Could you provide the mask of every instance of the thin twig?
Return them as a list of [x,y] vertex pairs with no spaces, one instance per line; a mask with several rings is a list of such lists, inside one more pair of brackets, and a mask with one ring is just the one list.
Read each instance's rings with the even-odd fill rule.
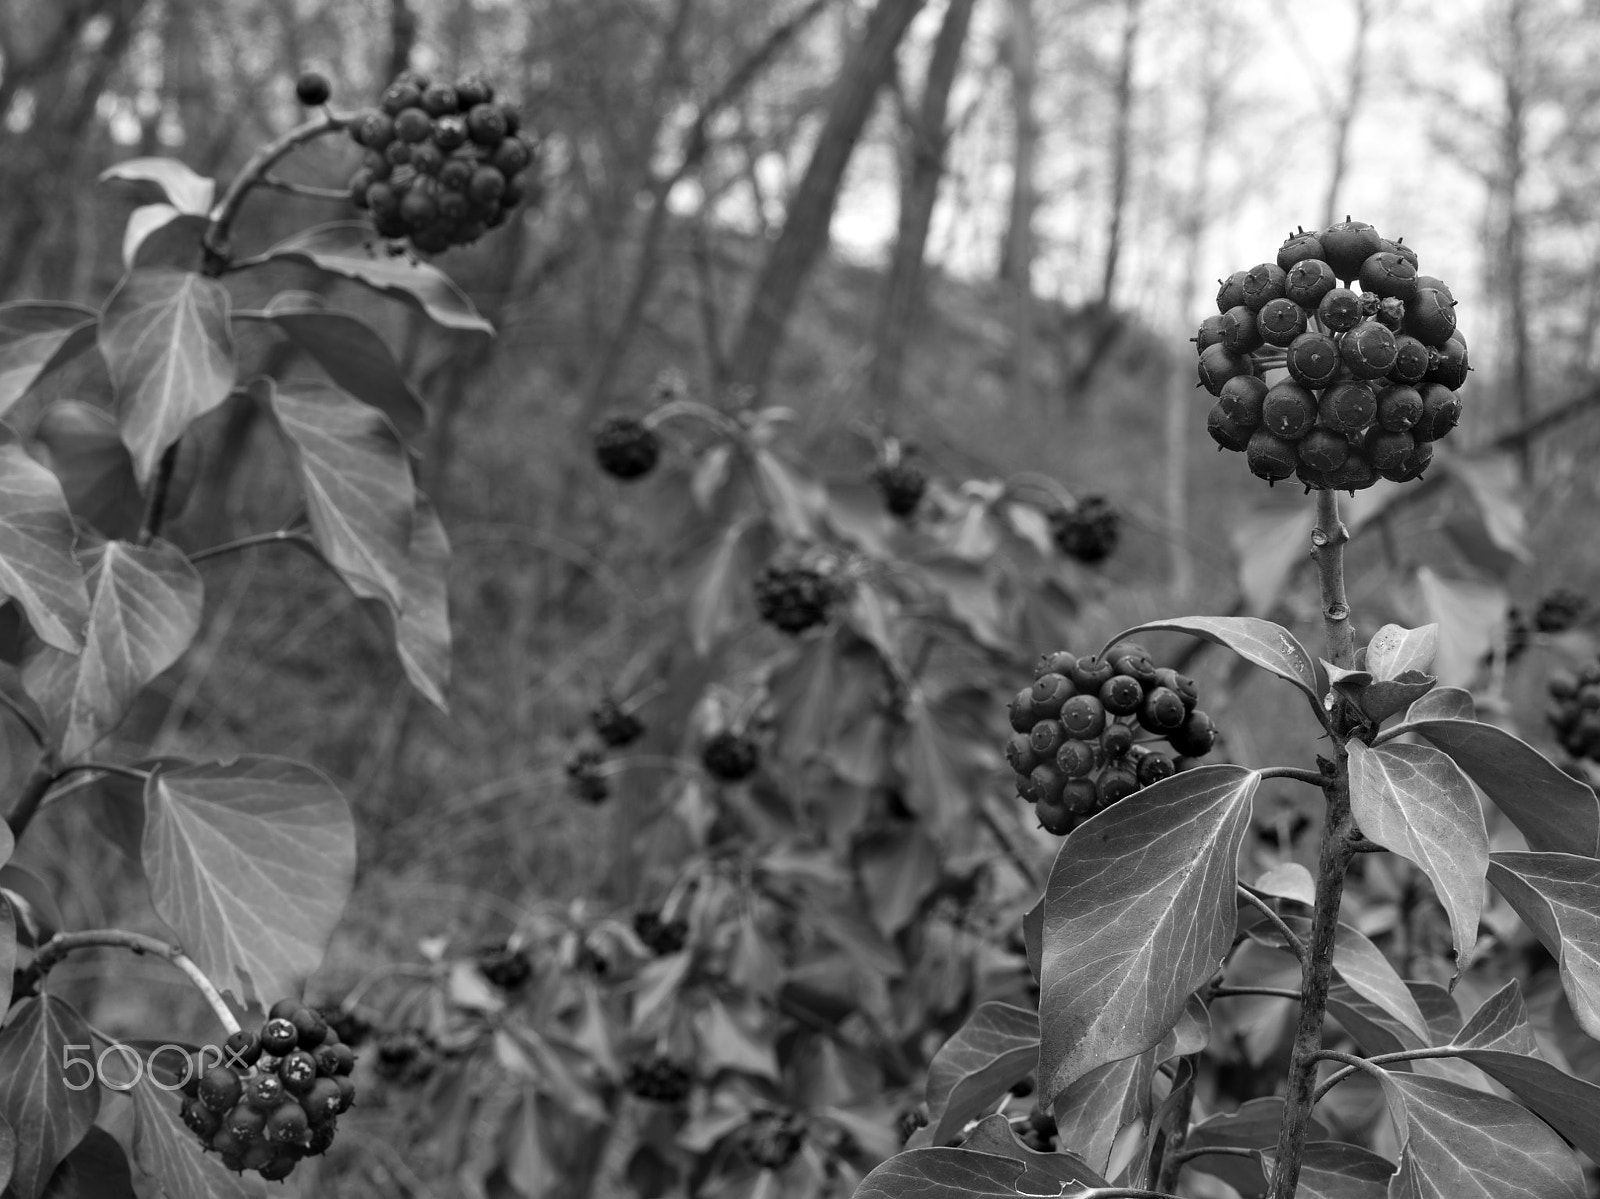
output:
[[1304,943],[1287,925],[1269,903],[1243,884],[1237,884],[1237,895],[1258,909],[1285,941],[1287,947],[1304,966],[1307,950]]
[[1452,1047],[1438,1047],[1394,1052],[1363,1059],[1349,1054],[1325,1050],[1318,1054],[1319,1060],[1335,1061],[1345,1063],[1343,1068],[1328,1077],[1314,1092],[1313,1103],[1319,1102],[1332,1088],[1359,1070],[1372,1070],[1383,1065],[1403,1061],[1458,1056],[1460,1052]]
[[1258,772],[1263,779],[1274,778],[1284,778],[1305,783],[1320,789],[1324,781],[1323,776],[1317,772],[1304,769],[1284,766],[1265,767]]
[[1301,992],[1292,989],[1250,985],[1240,986],[1229,986],[1223,985],[1210,989],[1209,994],[1213,997],[1256,996],[1277,997],[1299,1001],[1303,998]]
[[39,946],[28,972],[32,978],[41,978],[55,965],[73,951],[93,947],[111,947],[127,949],[135,953],[162,957],[183,972],[200,992],[229,1035],[240,1031],[240,1025],[218,990],[180,946],[141,934],[119,929],[103,929],[57,934]]
[[189,554],[189,562],[197,563],[243,549],[282,542],[298,543],[302,548],[313,549],[310,540],[297,530],[278,530],[270,532],[248,535],[229,542],[199,550]]
[[258,185],[266,188],[304,197],[340,201],[347,201],[352,197],[348,189],[325,188],[282,179],[272,175],[263,175]]
[[1036,889],[1040,888],[1044,881],[1036,868],[1010,839],[991,810],[986,798],[981,798],[975,806],[980,819],[988,829],[1006,855],[1018,869],[1031,888]]

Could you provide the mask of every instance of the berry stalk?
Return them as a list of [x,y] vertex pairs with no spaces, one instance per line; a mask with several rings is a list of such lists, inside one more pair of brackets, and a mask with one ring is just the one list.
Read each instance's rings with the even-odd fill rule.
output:
[[223,1027],[230,1035],[240,1031],[239,1024],[218,990],[194,962],[177,945],[141,934],[119,929],[103,929],[68,933],[58,933],[40,946],[28,971],[31,978],[40,979],[55,965],[72,952],[84,948],[109,946],[127,949],[137,954],[149,954],[163,958],[183,972],[202,995]]

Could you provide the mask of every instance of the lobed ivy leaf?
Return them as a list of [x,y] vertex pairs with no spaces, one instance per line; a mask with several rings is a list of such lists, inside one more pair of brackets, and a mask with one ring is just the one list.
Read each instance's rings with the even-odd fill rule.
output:
[[1427,745],[1389,745],[1372,749],[1354,740],[1349,745],[1351,811],[1365,835],[1418,866],[1427,874],[1448,914],[1452,929],[1457,978],[1470,963],[1476,943],[1489,853],[1483,810],[1469,779],[1448,755]]
[[408,303],[445,329],[493,336],[494,327],[478,313],[468,296],[442,271],[429,264],[387,254],[367,224],[357,221],[327,223],[299,232],[260,255],[233,263],[233,269],[244,269],[284,260],[303,262],[326,273],[351,280]]
[[98,344],[111,376],[123,438],[129,449],[140,484],[147,486],[164,451],[182,436],[193,421],[222,404],[234,387],[237,375],[229,321],[230,298],[222,284],[192,272],[164,268],[135,269],[123,277],[108,299],[98,326]]
[[35,442],[44,449],[45,460],[60,485],[71,512],[107,538],[132,541],[140,528],[143,498],[130,455],[121,437],[116,419],[110,412],[93,404],[75,400],[61,400],[48,406],[34,430]]
[[98,1082],[90,1079],[82,1089],[74,1089],[80,1078],[63,1070],[69,1046],[89,1046],[92,1034],[76,1010],[63,1000],[47,995],[24,1001],[0,1032],[0,1116],[16,1137],[10,1189],[16,1199],[39,1199],[57,1166],[86,1135],[98,1112],[101,1096]]
[[178,547],[159,539],[144,547],[123,541],[107,541],[84,553],[91,599],[83,651],[75,657],[50,646],[39,646],[23,660],[23,680],[45,714],[64,760],[80,758],[121,722],[141,690],[180,659],[198,632],[203,604],[203,585],[194,567]]
[[[1344,1142],[1312,1141],[1304,1146],[1298,1183],[1295,1195],[1296,1199],[1387,1199],[1389,1182],[1396,1169],[1395,1164],[1365,1148]],[[1277,1158],[1274,1152],[1266,1152],[1263,1159],[1268,1173],[1275,1172]]]
[[47,302],[0,303],[0,414],[6,412],[29,391],[40,378],[94,345],[98,315],[94,310],[75,304]]
[[153,183],[159,188],[169,203],[183,213],[199,216],[207,216],[215,197],[216,181],[199,175],[180,160],[164,157],[139,157],[115,164],[101,173],[99,181],[104,182],[112,180]]
[[1491,855],[1488,879],[1557,960],[1562,984],[1578,1024],[1589,1036],[1600,1040],[1600,859],[1564,853],[1507,852]]
[[1506,1199],[1510,1196],[1525,1196],[1529,1199],[1585,1199],[1587,1190],[1582,1172],[1568,1147],[1549,1127],[1516,1103],[1439,1078],[1384,1071],[1380,1078],[1401,1147],[1400,1167],[1390,1184],[1390,1194],[1411,1199]]
[[1079,1079],[1057,1097],[1051,1110],[1057,1124],[1059,1143],[1102,1172],[1107,1170],[1121,1130],[1134,1123],[1149,1121],[1153,1104],[1152,1087],[1160,1054],[1159,1050],[1151,1050],[1102,1066]]
[[132,1150],[135,1166],[143,1179],[156,1185],[167,1199],[264,1199],[268,1189],[258,1176],[236,1174],[226,1169],[217,1154],[202,1152],[196,1136],[180,1120],[181,1103],[176,1093],[154,1085],[147,1072],[132,1088],[133,1114]]
[[415,517],[416,493],[406,450],[389,419],[336,387],[303,378],[281,386],[264,377],[251,381],[250,392],[270,411],[286,439],[302,480],[313,543],[357,597],[384,601],[393,613],[405,612],[405,579],[408,572]]
[[1438,647],[1439,626],[1431,623],[1411,630],[1395,624],[1388,624],[1381,627],[1368,643],[1365,665],[1377,680],[1395,680],[1410,672],[1426,673],[1431,669]]
[[1233,765],[1199,767],[1156,783],[1090,819],[1063,842],[1046,886],[1040,1009],[1048,1014],[1043,1026],[1038,1084],[1047,1103],[1094,1069],[1155,1047],[1178,1020],[1190,995],[1216,972],[1236,929],[1237,860],[1261,775]]
[[245,756],[230,762],[203,764],[154,772],[145,787],[144,864],[155,908],[208,977],[246,1000],[267,1001],[297,991],[300,980],[316,969],[354,883],[355,833],[348,805],[336,787],[320,772],[300,763],[264,756]]
[[322,367],[334,384],[353,397],[384,413],[405,440],[413,441],[426,430],[428,414],[387,343],[376,329],[356,315],[327,307],[320,296],[306,292],[284,292],[274,296],[263,310],[242,310],[234,313],[234,320],[253,320],[272,324]]
[[939,1145],[960,1133],[964,1125],[992,1107],[1015,1084],[1033,1073],[1038,1063],[1040,1024],[1037,1014],[995,1001],[982,1003],[940,1048],[928,1066],[924,1095],[930,1119],[930,1140]]
[[964,1140],[961,1148],[970,1152],[988,1153],[1022,1162],[1027,1168],[1017,1181],[1018,1190],[1036,1194],[1052,1194],[1064,1184],[1103,1187],[1111,1185],[1086,1162],[1074,1154],[1064,1150],[1042,1153],[1030,1149],[1019,1140],[1006,1116],[996,1113],[985,1118],[977,1124]]
[[777,1084],[781,1075],[775,1048],[770,1038],[755,1034],[721,1001],[713,997],[695,1012],[693,1020],[698,1039],[699,1059],[713,1073],[723,1069],[765,1078]]
[[84,1137],[58,1166],[43,1194],[42,1199],[135,1199],[136,1194],[129,1162],[121,1145],[109,1132],[98,1126],[91,1126]]
[[0,425],[0,598],[11,597],[22,607],[35,634],[50,647],[74,654],[84,647],[84,627],[90,620],[90,605],[82,570],[72,554],[76,537],[68,504],[56,475],[31,457],[9,429]]
[[1526,837],[1529,848],[1537,852],[1575,853],[1600,857],[1600,799],[1592,788],[1571,777],[1531,746],[1497,726],[1466,719],[1417,718],[1409,713],[1407,721],[1383,732],[1382,742],[1406,733],[1417,733],[1451,757]]
[[[960,1148],[929,1147],[905,1151],[889,1159],[870,1172],[856,1190],[853,1199],[1018,1199],[1021,1180],[1029,1171],[1028,1164],[1010,1157]],[[1065,1194],[1058,1183],[1047,1191],[1034,1193]]]
[[1263,668],[1294,685],[1304,693],[1320,714],[1323,689],[1316,662],[1287,629],[1269,621],[1250,617],[1222,617],[1190,616],[1148,622],[1126,630],[1108,641],[1101,655],[1118,642],[1144,632],[1167,631],[1187,633],[1231,650],[1246,661]]

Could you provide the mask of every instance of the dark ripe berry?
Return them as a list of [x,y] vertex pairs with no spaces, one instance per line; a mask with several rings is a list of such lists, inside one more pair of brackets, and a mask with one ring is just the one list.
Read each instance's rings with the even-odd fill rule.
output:
[[355,1102],[356,1092],[355,1084],[349,1076],[338,1076],[332,1080],[339,1090],[339,1103],[338,1112],[342,1113],[349,1110]]
[[1103,771],[1096,783],[1097,806],[1103,809],[1137,792],[1140,786],[1136,773],[1126,766],[1110,767]]
[[467,186],[467,194],[476,201],[487,204],[497,202],[506,188],[506,181],[504,176],[492,166],[483,166],[475,170]]
[[1458,423],[1462,408],[1461,400],[1450,388],[1440,383],[1427,383],[1421,388],[1422,414],[1411,430],[1415,439],[1420,442],[1431,442],[1448,434]]
[[620,480],[631,481],[648,474],[657,464],[660,454],[660,441],[656,432],[632,416],[614,415],[604,419],[596,428],[592,442],[596,459],[602,470]]
[[1037,803],[1052,803],[1060,801],[1067,781],[1067,775],[1051,760],[1042,762],[1031,771],[1029,777],[1034,798]]
[[1100,765],[1093,746],[1089,742],[1081,740],[1068,740],[1061,745],[1056,754],[1056,765],[1069,779],[1080,779],[1092,773]]
[[200,1080],[197,1093],[199,1101],[207,1108],[216,1113],[226,1112],[238,1102],[244,1086],[237,1074],[226,1066],[218,1065],[207,1070]]
[[508,132],[505,114],[500,106],[489,104],[481,104],[473,107],[467,114],[467,125],[470,138],[476,144],[488,147],[496,147]]
[[470,215],[471,207],[470,201],[459,192],[445,191],[437,197],[437,201],[440,217],[445,220],[458,221],[463,219]]
[[1342,366],[1337,344],[1329,336],[1313,331],[1300,334],[1291,342],[1286,353],[1285,364],[1291,377],[1304,387],[1319,388],[1332,383]]
[[1316,310],[1323,298],[1337,286],[1337,279],[1332,269],[1326,262],[1319,259],[1311,259],[1298,262],[1288,270],[1285,281],[1285,298],[1308,310]]
[[436,175],[443,165],[444,157],[438,148],[430,143],[424,142],[412,147],[410,164],[420,175]]
[[1343,465],[1335,471],[1328,473],[1326,481],[1327,487],[1332,490],[1359,491],[1371,486],[1376,481],[1378,476],[1375,468],[1362,452],[1353,446]]
[[1042,653],[1036,661],[1033,678],[1037,679],[1047,673],[1057,673],[1065,676],[1070,674],[1071,667],[1076,661],[1077,655],[1068,650]]
[[1245,355],[1260,347],[1263,341],[1256,312],[1247,306],[1239,305],[1221,314],[1222,346],[1235,355]]
[[452,191],[464,191],[471,179],[475,167],[471,160],[459,157],[452,157],[443,164],[437,177],[440,186]]
[[421,107],[431,117],[437,118],[452,115],[458,111],[459,105],[457,94],[454,88],[445,83],[434,83],[424,90],[421,99]]
[[1400,469],[1409,457],[1416,444],[1412,434],[1405,431],[1392,431],[1376,426],[1365,437],[1363,447],[1364,452],[1375,468],[1382,474]]
[[1347,219],[1343,222],[1335,223],[1320,234],[1325,259],[1342,280],[1353,280],[1357,278],[1363,263],[1382,248],[1382,240],[1371,224]]
[[1103,495],[1084,496],[1074,507],[1059,507],[1050,512],[1050,522],[1053,541],[1060,552],[1088,564],[1100,563],[1113,553],[1120,539],[1121,516]]
[[238,1162],[240,1171],[258,1171],[270,1165],[278,1156],[274,1145],[263,1139],[257,1143],[249,1145],[240,1156]]
[[1559,633],[1572,628],[1587,613],[1589,605],[1587,597],[1580,593],[1566,588],[1560,588],[1541,598],[1535,612],[1534,627],[1542,633]]
[[1261,423],[1263,403],[1269,387],[1264,380],[1254,375],[1240,375],[1228,380],[1223,386],[1218,397],[1218,403],[1235,428],[1250,432]]
[[1360,324],[1364,316],[1363,306],[1359,296],[1349,288],[1339,287],[1328,291],[1319,303],[1316,313],[1318,318],[1329,331],[1337,333],[1345,332]]
[[1017,775],[1015,779],[1015,791],[1019,798],[1030,805],[1035,803],[1038,797],[1033,784],[1030,771],[1029,775]]
[[1381,477],[1397,483],[1409,482],[1421,477],[1431,462],[1433,453],[1432,443],[1417,442],[1409,455],[1399,464],[1391,468],[1379,471]]
[[349,1045],[337,1041],[326,1043],[317,1049],[314,1056],[318,1073],[325,1076],[346,1075],[352,1071],[355,1061],[355,1054]]
[[1276,256],[1277,266],[1289,273],[1297,264],[1309,260],[1322,260],[1323,248],[1320,241],[1315,233],[1307,233],[1302,230],[1292,235],[1280,246]]
[[1209,347],[1201,353],[1198,365],[1198,377],[1201,384],[1214,395],[1219,395],[1222,387],[1228,380],[1236,376],[1254,374],[1254,369],[1248,357],[1233,353],[1221,344]]
[[[1318,490],[1326,490],[1330,489],[1327,472],[1309,466],[1302,457],[1296,468],[1295,479],[1302,484],[1308,492]],[[1304,444],[1297,442],[1297,450]]]
[[1156,685],[1158,670],[1142,647],[1138,647],[1138,652],[1118,653],[1114,650],[1106,655],[1115,667],[1118,674],[1133,678],[1146,689]]
[[401,202],[399,214],[410,229],[419,230],[431,224],[437,217],[437,203],[432,196],[419,190],[413,189],[406,194]]
[[277,1075],[291,1094],[302,1094],[308,1090],[318,1075],[317,1061],[312,1054],[302,1049],[293,1051],[280,1060],[277,1067]]
[[222,1125],[222,1115],[194,1097],[185,1100],[180,1110],[180,1116],[184,1124],[193,1132],[203,1139],[209,1139]]
[[1406,302],[1412,300],[1417,292],[1416,271],[1414,266],[1401,255],[1380,250],[1367,258],[1360,267],[1359,280],[1364,290],[1380,297],[1394,298]]
[[1241,452],[1245,450],[1252,430],[1240,426],[1226,413],[1220,401],[1209,410],[1207,421],[1207,431],[1214,441],[1223,449]]
[[528,167],[532,160],[532,153],[527,142],[520,138],[508,137],[496,148],[490,161],[493,166],[509,178],[518,174]]
[[1156,683],[1177,693],[1187,709],[1191,709],[1195,706],[1198,696],[1198,689],[1194,679],[1171,668],[1163,668],[1157,671]]
[[274,1074],[259,1074],[248,1082],[245,1088],[245,1104],[258,1110],[269,1111],[277,1106],[284,1099],[284,1088],[281,1080]]
[[381,237],[389,239],[397,239],[405,237],[409,231],[409,227],[397,211],[382,213],[375,213],[373,223],[375,232]]
[[303,1139],[309,1129],[308,1115],[298,1103],[289,1103],[281,1106],[271,1113],[266,1122],[266,1138],[275,1143],[296,1143]]
[[228,1168],[238,1170],[238,1166],[230,1163],[230,1159],[242,1154],[247,1145],[226,1127],[226,1119],[223,1124],[209,1139],[210,1147],[222,1155],[224,1163]]
[[1115,666],[1108,660],[1095,655],[1084,655],[1077,659],[1071,671],[1071,679],[1079,691],[1087,695],[1095,695],[1104,684],[1115,675]]
[[1254,311],[1258,311],[1269,301],[1283,296],[1286,277],[1286,271],[1274,263],[1263,263],[1249,269],[1241,285],[1243,304]]
[[902,458],[892,463],[881,462],[875,466],[872,477],[882,496],[887,510],[894,516],[903,518],[911,515],[920,504],[927,488],[927,474],[916,462]]
[[305,1147],[305,1156],[319,1156],[325,1153],[332,1146],[336,1132],[336,1126],[334,1121],[330,1120],[320,1125],[313,1121],[313,1127],[308,1142]]
[[1218,344],[1223,340],[1223,319],[1221,313],[1205,317],[1199,327],[1194,341],[1197,347],[1197,352],[1202,352],[1211,345]]
[[347,127],[347,131],[352,140],[358,145],[371,150],[380,151],[393,139],[393,130],[392,119],[385,113],[375,110],[368,110],[353,117]]
[[394,169],[394,164],[390,163],[385,153],[375,150],[369,150],[363,155],[362,166],[368,170],[375,181],[387,180],[392,176]]
[[244,1029],[229,1035],[223,1046],[223,1064],[235,1070],[242,1071],[255,1064],[261,1058],[263,1050],[258,1034]]
[[1175,768],[1172,758],[1160,752],[1151,752],[1139,758],[1136,769],[1136,777],[1141,786],[1147,786],[1175,774]]
[[1343,433],[1354,433],[1363,429],[1374,420],[1377,408],[1376,394],[1371,386],[1361,382],[1351,381],[1332,385],[1323,392],[1319,405],[1319,422],[1324,428]]
[[407,143],[420,143],[430,139],[433,127],[431,120],[426,112],[419,107],[409,107],[396,114],[394,126],[397,139]]
[[422,97],[421,90],[409,81],[396,80],[383,94],[380,100],[380,105],[384,113],[394,117],[402,112],[420,105]]
[[1031,734],[1016,733],[1007,743],[1005,752],[1008,764],[1016,774],[1026,776],[1038,764],[1040,759],[1032,747]]
[[1394,364],[1397,353],[1393,334],[1382,325],[1374,321],[1363,321],[1348,332],[1340,343],[1340,353],[1345,364],[1357,379],[1370,380],[1385,376]]
[[1030,744],[1035,753],[1041,760],[1053,758],[1058,748],[1068,738],[1065,728],[1061,720],[1048,719],[1037,722],[1030,734]]
[[1380,240],[1380,246],[1383,251],[1398,255],[1410,264],[1414,270],[1419,266],[1419,260],[1415,250],[1403,243],[1403,239],[1390,240],[1385,238]]
[[1263,341],[1273,346],[1286,347],[1307,329],[1307,314],[1297,303],[1285,297],[1280,297],[1265,304],[1257,317],[1257,330]]
[[1253,433],[1246,450],[1247,464],[1251,472],[1259,478],[1271,482],[1287,478],[1293,475],[1298,461],[1293,442],[1279,438],[1264,426]]
[[349,184],[350,201],[359,208],[366,208],[369,202],[367,196],[368,190],[376,181],[372,172],[367,168],[363,167],[357,169],[351,177]]
[[1146,647],[1139,643],[1131,641],[1120,641],[1113,645],[1101,655],[1115,667],[1120,669],[1122,662],[1126,659],[1149,659],[1151,655]]
[[1105,681],[1098,693],[1101,702],[1107,711],[1115,715],[1130,715],[1136,712],[1143,699],[1143,688],[1136,679],[1118,674]]
[[1008,706],[1008,717],[1014,731],[1020,734],[1028,734],[1041,717],[1036,709],[1031,686],[1017,693]]
[[1404,330],[1428,346],[1441,347],[1456,330],[1456,320],[1453,303],[1437,290],[1432,288],[1420,288],[1413,299],[1407,303],[1404,324]]
[[1407,333],[1396,334],[1396,360],[1389,373],[1390,378],[1400,383],[1415,384],[1423,380],[1430,363],[1430,352],[1428,347]]
[[393,166],[401,166],[409,164],[412,150],[412,145],[396,140],[389,143],[384,152],[386,160]]
[[1133,733],[1129,726],[1118,722],[1107,726],[1101,737],[1101,747],[1110,761],[1125,756],[1133,746]]
[[1244,303],[1244,282],[1249,272],[1242,270],[1233,273],[1225,280],[1220,281],[1216,301],[1219,312],[1224,312],[1233,307]]
[[338,1082],[333,1078],[319,1078],[301,1098],[298,1105],[307,1117],[312,1125],[320,1125],[332,1120],[341,1110],[341,1092]]
[[1167,733],[1167,740],[1175,752],[1181,756],[1193,758],[1202,757],[1212,749],[1216,738],[1216,728],[1208,714],[1198,709],[1190,712],[1177,730]]
[[1419,274],[1417,278],[1418,290],[1431,289],[1439,292],[1447,303],[1454,303],[1455,299],[1453,292],[1445,282],[1435,277]]
[[1074,680],[1052,672],[1041,676],[1035,681],[1031,689],[1034,703],[1034,711],[1039,719],[1050,719],[1059,715],[1062,705],[1077,692],[1078,688]]
[[515,107],[508,103],[502,102],[496,106],[500,112],[505,125],[506,136],[515,136],[521,128],[521,118]]
[[[269,1110],[246,1103],[241,1103],[230,1110],[225,1119],[226,1128],[230,1134],[244,1144],[248,1144],[260,1138],[264,1131]],[[272,1079],[273,1084],[277,1085],[277,1079]]]
[[[1295,445],[1300,462],[1318,475],[1336,470],[1343,465],[1351,449],[1345,436],[1330,429],[1316,428]],[[1304,480],[1310,485],[1317,486],[1323,482],[1319,477],[1317,484],[1312,484],[1310,479]]]
[[314,71],[301,73],[296,82],[295,90],[298,103],[307,106],[318,106],[326,104],[331,94],[331,87],[326,77]]
[[1081,821],[1094,814],[1098,807],[1098,791],[1094,781],[1086,777],[1069,779],[1061,801],[1077,820]]
[[1457,390],[1465,383],[1469,369],[1468,353],[1464,342],[1453,336],[1430,354],[1430,366],[1424,377],[1426,382],[1442,384],[1452,390]]
[[1393,432],[1410,430],[1423,415],[1423,403],[1420,393],[1413,387],[1397,384],[1382,389],[1377,396],[1377,420],[1383,429]]
[[1147,693],[1137,715],[1141,725],[1150,732],[1163,735],[1183,725],[1189,710],[1175,691],[1163,686],[1157,686]]
[[1264,401],[1262,428],[1286,441],[1294,441],[1306,435],[1315,424],[1318,413],[1318,403],[1316,397],[1310,390],[1291,380],[1284,380],[1271,388]]
[[328,1034],[328,1025],[318,1011],[308,1006],[301,1006],[290,1019],[297,1030],[297,1044],[300,1049],[311,1050],[323,1043]]
[[1070,698],[1062,708],[1061,721],[1067,734],[1076,739],[1085,740],[1098,737],[1106,725],[1106,713],[1099,700],[1095,696],[1082,694]]
[[293,1173],[297,1163],[295,1157],[291,1155],[279,1154],[258,1169],[259,1176],[265,1181],[283,1181]]
[[1041,827],[1053,836],[1064,836],[1069,834],[1077,824],[1077,818],[1062,795],[1052,799],[1041,799],[1035,802],[1035,813]]
[[713,777],[726,782],[739,782],[753,775],[759,763],[759,752],[756,743],[744,734],[725,729],[712,735],[702,748],[701,758],[703,766]]
[[468,109],[479,104],[490,103],[494,98],[494,88],[482,75],[473,74],[464,76],[456,81],[455,90],[460,103],[463,107]]

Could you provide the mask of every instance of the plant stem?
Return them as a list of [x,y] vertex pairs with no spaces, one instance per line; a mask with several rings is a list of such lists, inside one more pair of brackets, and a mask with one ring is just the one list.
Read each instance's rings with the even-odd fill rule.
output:
[[1459,1051],[1451,1046],[1399,1051],[1363,1059],[1353,1055],[1323,1051],[1319,1056],[1320,1060],[1336,1061],[1345,1063],[1344,1067],[1331,1075],[1318,1087],[1314,1095],[1314,1102],[1318,1102],[1334,1087],[1357,1071],[1395,1062],[1432,1058],[1458,1056]]
[[165,518],[180,442],[174,442],[163,452],[148,494],[136,542],[142,546],[148,545],[158,534]]
[[1343,564],[1343,547],[1349,539],[1348,530],[1340,518],[1337,492],[1329,490],[1317,491],[1317,521],[1311,536],[1312,554],[1318,570],[1325,635],[1329,660],[1343,669],[1352,669],[1354,664],[1354,636],[1344,581]]
[[124,948],[138,954],[150,954],[164,958],[182,971],[202,994],[224,1028],[230,1034],[240,1031],[239,1024],[218,990],[193,961],[176,945],[141,934],[119,929],[103,929],[69,933],[59,933],[40,945],[27,973],[34,978],[41,978],[57,963],[75,950],[92,947],[113,947]]
[[296,543],[309,548],[309,540],[298,530],[277,530],[271,532],[249,535],[224,543],[199,550],[189,554],[190,563],[196,563],[248,548],[282,542]]
[[1303,998],[1300,992],[1286,988],[1246,985],[1248,986],[1221,986],[1210,989],[1211,997],[1252,996],[1278,997],[1299,1001]]
[[28,778],[16,803],[7,818],[14,842],[19,842],[28,825],[36,814],[45,795],[55,780],[55,764],[53,755],[47,753],[41,758]]
[[1240,883],[1237,887],[1237,895],[1256,908],[1283,938],[1287,947],[1303,965],[1306,960],[1307,950],[1305,945],[1263,898]]
[[1175,1189],[1182,1166],[1182,1153],[1190,1128],[1190,1118],[1194,1096],[1199,1054],[1194,1054],[1185,1059],[1190,1067],[1188,1073],[1179,1083],[1179,1092],[1152,1153],[1152,1171],[1154,1184],[1160,1191],[1167,1192]]

